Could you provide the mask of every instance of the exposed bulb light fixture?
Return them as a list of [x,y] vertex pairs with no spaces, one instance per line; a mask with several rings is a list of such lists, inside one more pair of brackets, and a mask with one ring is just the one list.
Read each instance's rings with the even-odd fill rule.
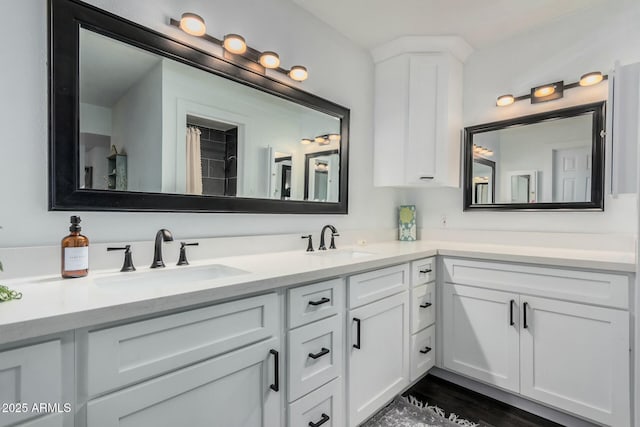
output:
[[223,45],[224,49],[231,53],[236,54],[244,54],[247,50],[247,45],[245,39],[241,36],[237,34],[228,34],[224,36],[224,40]]
[[290,68],[289,74],[290,78],[296,81],[300,82],[306,80],[308,77],[308,72],[306,67],[298,65],[296,65]]
[[305,138],[301,139],[300,143],[304,145],[308,145],[312,143],[312,140],[310,139]]
[[270,51],[264,51],[260,56],[259,60],[260,64],[266,68],[270,69],[274,69],[279,67],[280,63],[280,59],[278,54],[274,52]]
[[304,138],[300,140],[300,144],[306,145],[310,144],[314,142],[320,145],[327,145],[333,142],[340,141],[341,138],[340,134],[322,134],[324,135],[319,135],[313,138]]
[[597,71],[596,72],[592,72],[582,75],[579,82],[579,85],[584,87],[585,86],[589,86],[594,85],[601,82],[602,81],[604,77],[602,73]]
[[515,98],[510,94],[505,94],[507,95],[502,95],[497,98],[496,105],[499,106],[507,106],[512,104],[515,102]]
[[565,90],[574,88],[594,85],[608,79],[608,76],[598,71],[595,71],[582,75],[579,81],[572,83],[566,84],[562,81],[541,85],[531,89],[529,94],[514,97],[513,95],[509,94],[502,95],[497,98],[496,105],[502,107],[510,105],[517,101],[530,99],[531,104],[545,102],[557,99],[563,98]]
[[479,145],[473,144],[473,151],[474,155],[479,156],[493,156],[494,152],[491,150],[487,148],[483,147]]
[[329,140],[332,141],[339,141],[341,138],[339,134],[329,134],[328,137]]
[[206,32],[206,26],[203,18],[197,14],[191,13],[183,13],[179,22],[179,28],[188,34],[195,36],[203,36]]

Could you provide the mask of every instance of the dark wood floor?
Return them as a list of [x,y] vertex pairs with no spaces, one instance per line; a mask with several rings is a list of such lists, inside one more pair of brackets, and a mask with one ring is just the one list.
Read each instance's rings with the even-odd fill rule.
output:
[[454,413],[461,417],[473,422],[479,423],[483,427],[551,427],[562,426],[553,422],[462,387],[429,374],[404,394],[410,394],[418,399],[431,405],[435,405],[446,411],[447,415]]

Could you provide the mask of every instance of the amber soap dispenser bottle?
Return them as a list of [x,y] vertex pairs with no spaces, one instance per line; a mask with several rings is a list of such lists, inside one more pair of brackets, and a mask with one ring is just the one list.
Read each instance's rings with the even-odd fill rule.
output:
[[81,229],[80,225],[81,219],[79,216],[71,216],[70,220],[71,224],[70,229],[70,234],[61,241],[61,273],[63,278],[74,278],[87,276],[88,272],[88,252],[89,242],[88,238],[80,234]]

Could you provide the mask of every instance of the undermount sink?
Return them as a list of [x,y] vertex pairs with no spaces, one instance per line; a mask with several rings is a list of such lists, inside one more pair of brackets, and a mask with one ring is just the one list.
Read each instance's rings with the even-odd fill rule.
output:
[[135,286],[148,284],[158,286],[175,284],[177,285],[189,283],[216,279],[250,273],[247,271],[220,264],[212,264],[210,265],[187,267],[181,267],[169,269],[153,269],[121,274],[98,278],[93,281],[98,285],[117,285],[121,284]]
[[309,252],[310,255],[315,256],[334,259],[339,259],[348,260],[364,258],[374,255],[373,253],[369,252],[353,250],[339,250],[330,250],[326,250],[314,252]]

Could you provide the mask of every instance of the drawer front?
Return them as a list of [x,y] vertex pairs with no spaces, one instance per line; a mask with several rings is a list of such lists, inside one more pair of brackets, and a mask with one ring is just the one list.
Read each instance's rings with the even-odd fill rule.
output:
[[42,415],[32,409],[31,405],[41,403],[60,404],[60,410],[64,410],[62,374],[62,342],[57,340],[0,352],[0,404],[23,403],[27,404],[26,411],[12,411],[0,413],[0,426],[14,425],[14,423],[23,422],[27,425],[40,426],[54,426],[63,424],[62,414],[56,414]]
[[344,427],[346,424],[344,414],[344,406],[342,379],[339,377],[304,397],[289,405],[289,427],[305,427],[309,426],[336,427]]
[[479,261],[453,258],[444,258],[444,282],[489,288],[524,294],[534,295],[577,302],[589,303],[618,308],[629,309],[629,279],[628,275],[600,272],[572,270],[568,269],[534,266],[522,264]]
[[288,301],[289,327],[293,328],[337,314],[343,306],[344,290],[344,279],[336,279],[299,287],[288,290]]
[[165,316],[106,329],[88,332],[88,391],[90,396],[164,373],[277,335],[279,320],[279,307],[277,295],[273,293]]
[[412,286],[417,286],[431,282],[436,280],[436,258],[434,257],[427,258],[418,260],[411,262]]
[[293,401],[342,374],[343,346],[343,315],[337,315],[330,318],[313,323],[289,332],[289,355],[288,360],[289,372],[288,379],[289,385],[288,390],[289,402]]
[[411,341],[411,381],[414,381],[425,373],[435,365],[435,325],[433,325],[428,328],[412,336]]
[[401,292],[408,289],[409,281],[409,264],[404,264],[355,275],[348,278],[349,288],[349,308],[355,308]]
[[430,283],[413,289],[412,314],[412,332],[415,333],[434,323],[436,319],[436,283]]

